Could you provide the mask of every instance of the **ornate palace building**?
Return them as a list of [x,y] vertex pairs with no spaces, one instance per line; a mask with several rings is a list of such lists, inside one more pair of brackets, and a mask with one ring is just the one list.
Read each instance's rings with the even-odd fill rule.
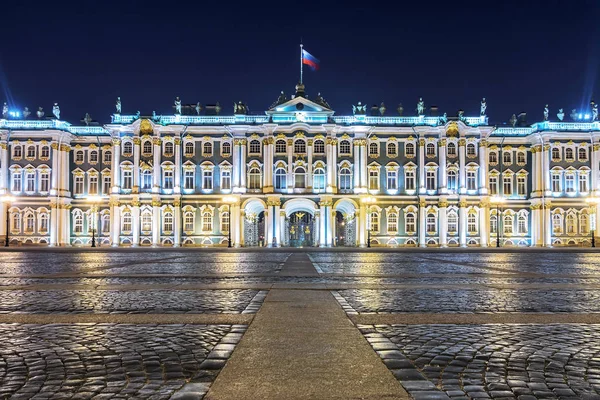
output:
[[222,115],[220,106],[183,105],[177,98],[172,115],[124,115],[119,98],[110,125],[93,125],[88,115],[79,127],[60,120],[60,108],[55,104],[52,117],[45,117],[42,108],[30,119],[28,110],[13,113],[5,106],[0,124],[0,200],[0,233],[16,243],[61,246],[89,246],[93,235],[101,246],[228,246],[289,246],[417,246],[424,247],[477,246],[589,246],[593,235],[599,190],[600,127],[594,102],[589,116],[572,115],[573,122],[565,122],[562,109],[553,121],[545,108],[543,121],[527,126],[523,116],[513,117],[509,126],[489,126],[484,99],[479,116],[466,117],[461,110],[456,117],[438,116],[436,108],[426,109],[420,99],[415,116],[404,116],[401,106],[391,117],[383,105],[369,108],[359,104],[353,107],[353,115],[338,116],[320,95],[310,100],[300,84],[290,100],[283,94],[263,115],[249,115],[245,104],[235,104],[233,115]]

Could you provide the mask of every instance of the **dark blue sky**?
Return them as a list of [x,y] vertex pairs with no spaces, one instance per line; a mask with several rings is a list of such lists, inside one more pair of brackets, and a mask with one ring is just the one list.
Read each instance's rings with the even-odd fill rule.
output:
[[219,100],[226,114],[231,114],[233,101],[246,101],[252,113],[263,113],[283,89],[289,96],[299,78],[299,41],[302,36],[306,49],[322,61],[319,72],[305,71],[305,83],[309,97],[321,92],[338,114],[351,114],[351,105],[359,101],[370,105],[384,101],[391,115],[401,102],[407,115],[413,115],[418,97],[453,116],[460,107],[470,115],[477,114],[481,97],[487,97],[490,121],[503,124],[512,114],[527,110],[529,123],[541,119],[544,103],[550,103],[551,119],[562,106],[568,115],[572,108],[586,107],[595,93],[600,100],[597,84],[600,53],[599,3],[595,1],[473,1],[353,2],[303,1],[273,2],[249,1],[242,3],[227,1],[65,1],[10,1],[3,5],[2,43],[0,53],[2,96],[18,108],[43,106],[47,114],[56,100],[61,106],[63,118],[75,123],[87,112],[101,122],[109,122],[116,97],[121,95],[124,113],[172,113],[173,98],[179,95],[184,103],[213,104]]

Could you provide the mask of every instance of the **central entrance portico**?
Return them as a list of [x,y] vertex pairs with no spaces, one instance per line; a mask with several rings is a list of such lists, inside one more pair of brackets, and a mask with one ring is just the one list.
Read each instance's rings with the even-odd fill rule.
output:
[[294,198],[285,202],[282,211],[285,215],[285,224],[283,228],[283,235],[282,242],[284,246],[297,247],[307,247],[318,246],[319,229],[318,218],[318,213],[316,203],[312,200],[304,198]]

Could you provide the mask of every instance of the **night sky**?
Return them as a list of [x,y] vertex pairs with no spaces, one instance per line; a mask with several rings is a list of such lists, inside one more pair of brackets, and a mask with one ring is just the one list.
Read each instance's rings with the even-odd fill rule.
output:
[[3,3],[0,54],[1,97],[20,110],[26,105],[34,113],[39,105],[50,115],[53,102],[59,102],[63,118],[75,124],[88,112],[101,123],[109,122],[117,95],[122,97],[123,113],[172,114],[173,99],[179,95],[183,103],[222,104],[223,114],[232,115],[234,100],[246,102],[251,113],[263,114],[283,89],[289,97],[299,79],[299,42],[322,62],[320,71],[305,70],[304,81],[309,98],[320,92],[339,116],[351,114],[351,105],[359,101],[370,105],[384,101],[390,115],[396,115],[396,107],[402,102],[406,115],[414,115],[418,97],[423,96],[427,107],[435,105],[452,117],[460,107],[469,115],[477,115],[481,98],[487,97],[490,122],[503,125],[513,113],[527,111],[529,123],[541,120],[544,105],[549,102],[551,120],[562,106],[568,116],[572,108],[588,108],[591,97],[600,100],[598,83],[600,60],[600,1],[505,1],[449,2],[422,1],[385,3],[380,1],[338,2],[283,1],[272,3],[251,0],[240,4],[230,1],[89,1],[11,1]]

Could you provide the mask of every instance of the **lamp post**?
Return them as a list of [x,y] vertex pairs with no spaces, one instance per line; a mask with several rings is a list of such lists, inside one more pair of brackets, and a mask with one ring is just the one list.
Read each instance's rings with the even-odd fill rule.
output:
[[98,196],[89,196],[88,195],[87,200],[92,203],[91,207],[92,219],[92,226],[91,228],[92,232],[92,236],[91,247],[94,248],[96,247],[95,229],[96,225],[97,213],[97,204],[99,204],[101,200],[102,199]]
[[376,198],[372,196],[368,196],[364,198],[363,197],[362,201],[367,207],[367,247],[370,248],[371,246],[371,205],[376,203]]
[[232,221],[230,209],[231,209],[231,204],[233,204],[237,202],[236,198],[232,196],[227,196],[223,198],[223,202],[227,204],[228,208],[227,208],[229,224],[228,229],[228,248],[232,248],[231,231],[231,221]]
[[9,243],[10,217],[10,213],[9,208],[10,210],[10,204],[14,201],[14,197],[13,197],[9,195],[5,195],[4,197],[3,195],[1,201],[5,203],[6,207],[6,228],[5,247],[9,247]]
[[504,198],[496,195],[491,197],[490,200],[491,203],[496,205],[496,233],[497,237],[496,242],[496,247],[499,248],[500,246],[500,221],[501,215],[500,208],[500,204],[504,202]]
[[596,206],[600,201],[600,199],[596,197],[592,196],[591,196],[586,199],[586,202],[590,204],[590,221],[591,243],[591,247],[595,249],[595,239],[596,219],[596,214],[595,210]]

